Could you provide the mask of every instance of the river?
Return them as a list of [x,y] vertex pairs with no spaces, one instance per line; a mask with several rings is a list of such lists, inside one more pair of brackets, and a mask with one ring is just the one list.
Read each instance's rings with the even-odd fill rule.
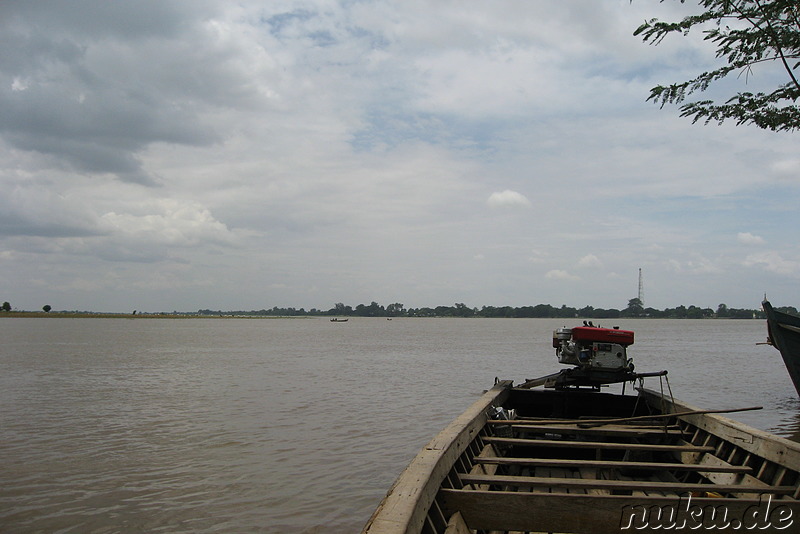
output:
[[[519,382],[560,369],[551,346],[552,329],[579,324],[561,319],[353,319],[337,324],[324,319],[169,319],[0,318],[0,530],[5,533],[219,532],[358,533],[389,486],[421,446],[499,378]],[[617,320],[606,323],[637,332],[630,351],[639,371],[669,370],[669,384],[675,397],[703,408],[718,409],[763,406],[761,411],[732,414],[734,419],[796,440],[800,427],[800,403],[777,350],[765,345],[765,320]],[[646,385],[658,389],[659,379],[650,378]]]

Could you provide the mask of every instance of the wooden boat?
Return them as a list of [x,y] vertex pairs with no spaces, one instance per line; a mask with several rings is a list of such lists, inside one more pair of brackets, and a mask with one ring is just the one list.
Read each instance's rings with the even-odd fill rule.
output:
[[788,314],[775,310],[768,301],[764,299],[762,306],[767,316],[768,328],[768,342],[780,351],[786,367],[797,391],[800,396],[800,317]]
[[596,534],[664,530],[696,533],[700,527],[722,532],[756,529],[760,532],[800,532],[800,445],[720,416],[718,412],[700,410],[642,386],[634,393],[612,394],[564,383],[553,389],[530,388],[543,382],[536,380],[514,387],[511,381],[499,381],[419,452],[387,493],[361,534],[570,533]]
[[348,318],[332,318],[331,317],[330,322],[347,322],[348,320]]

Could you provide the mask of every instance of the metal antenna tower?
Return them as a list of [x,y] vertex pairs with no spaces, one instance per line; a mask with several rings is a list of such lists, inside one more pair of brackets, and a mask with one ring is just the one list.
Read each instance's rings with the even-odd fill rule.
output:
[[638,290],[638,298],[641,305],[643,306],[644,302],[643,280],[642,275],[642,270],[643,269],[639,268],[639,276],[638,283],[639,281]]

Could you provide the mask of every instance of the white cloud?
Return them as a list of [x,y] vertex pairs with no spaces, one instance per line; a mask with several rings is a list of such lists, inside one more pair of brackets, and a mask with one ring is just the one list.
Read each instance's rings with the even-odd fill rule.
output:
[[698,274],[719,274],[725,271],[713,261],[699,255],[694,255],[687,259],[680,260],[676,259],[670,259],[667,263],[672,271],[679,273]]
[[533,251],[529,257],[527,258],[528,262],[535,264],[540,264],[545,263],[547,259],[550,255],[544,251]]
[[789,158],[785,159],[782,159],[775,162],[771,165],[773,172],[780,177],[797,179],[800,178],[800,159],[796,158]]
[[589,254],[584,256],[578,261],[578,265],[583,268],[597,268],[602,267],[602,263],[597,256],[593,254]]
[[523,195],[515,191],[507,190],[499,192],[495,192],[490,195],[487,201],[488,205],[492,208],[521,207],[529,207],[531,204],[529,200]]
[[184,247],[189,247],[214,243],[219,244],[233,244],[236,240],[234,234],[222,223],[214,218],[208,209],[196,203],[179,201],[175,199],[163,199],[143,208],[144,214],[121,213],[109,212],[100,217],[101,225],[109,231],[134,240],[148,243]]
[[737,234],[737,239],[740,243],[748,245],[761,245],[765,243],[765,240],[760,236],[747,232],[742,232]]
[[29,81],[20,79],[19,77],[14,77],[11,86],[12,91],[17,92],[23,91],[27,90],[30,84]]
[[767,251],[747,256],[743,263],[746,267],[760,267],[767,271],[778,274],[789,276],[793,278],[800,276],[800,261],[784,259],[778,252],[772,251]]
[[580,277],[573,275],[568,272],[564,270],[550,270],[545,274],[545,278],[552,280],[564,280],[573,281],[580,280]]

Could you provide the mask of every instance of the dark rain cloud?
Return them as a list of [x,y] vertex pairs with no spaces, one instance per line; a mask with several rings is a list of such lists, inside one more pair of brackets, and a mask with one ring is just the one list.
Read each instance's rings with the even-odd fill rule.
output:
[[219,55],[206,65],[198,64],[203,45],[187,45],[188,33],[195,40],[202,36],[202,25],[198,25],[205,3],[173,3],[151,2],[119,3],[75,2],[5,2],[0,5],[0,136],[12,147],[41,154],[55,168],[66,168],[85,174],[113,175],[122,181],[147,185],[156,185],[159,179],[143,168],[140,153],[150,145],[158,142],[202,146],[221,141],[221,135],[209,121],[203,119],[203,111],[228,99],[238,99],[237,88],[227,95],[221,78],[227,77],[234,88],[241,85],[226,72],[220,72]]

